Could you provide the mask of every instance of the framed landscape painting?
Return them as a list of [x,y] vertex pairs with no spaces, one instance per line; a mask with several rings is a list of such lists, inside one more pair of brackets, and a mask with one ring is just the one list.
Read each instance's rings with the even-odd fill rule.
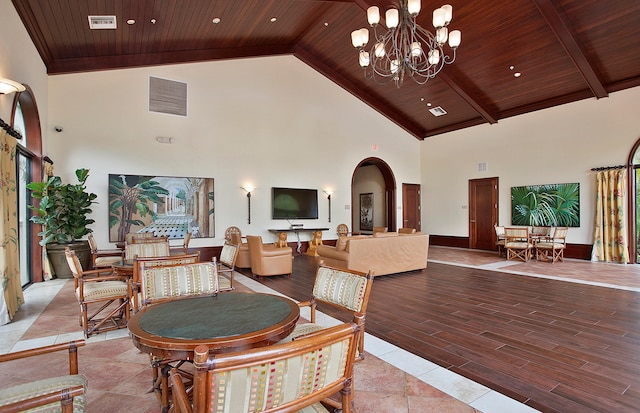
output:
[[167,236],[174,239],[184,238],[187,232],[191,232],[193,238],[209,238],[215,236],[214,192],[214,178],[174,177],[135,175],[109,174],[109,242],[121,242],[125,240],[125,234],[132,232],[152,232],[157,236]]
[[580,227],[580,183],[566,183],[564,184],[553,184],[511,187],[512,218],[511,225],[532,226]]
[[373,231],[373,193],[361,193],[360,196],[360,231]]

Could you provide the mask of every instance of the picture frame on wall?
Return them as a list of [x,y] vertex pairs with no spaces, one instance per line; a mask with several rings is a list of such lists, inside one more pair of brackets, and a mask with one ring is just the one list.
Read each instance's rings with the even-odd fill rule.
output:
[[373,223],[373,193],[361,193],[360,196],[360,231],[373,231],[374,224]]

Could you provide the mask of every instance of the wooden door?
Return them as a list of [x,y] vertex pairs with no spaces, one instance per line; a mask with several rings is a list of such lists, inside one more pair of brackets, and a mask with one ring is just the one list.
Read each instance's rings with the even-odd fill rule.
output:
[[402,183],[403,199],[403,220],[402,227],[409,228],[414,228],[419,232],[421,229],[421,215],[420,184],[408,184]]
[[469,248],[473,249],[488,250],[496,250],[496,237],[494,227],[498,221],[498,177],[490,178],[469,180]]

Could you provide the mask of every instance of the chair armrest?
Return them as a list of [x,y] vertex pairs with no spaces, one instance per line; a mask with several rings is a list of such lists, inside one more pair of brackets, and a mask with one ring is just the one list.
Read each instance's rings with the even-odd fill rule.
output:
[[82,395],[86,392],[84,386],[74,386],[51,393],[45,394],[39,396],[31,397],[27,400],[23,400],[8,404],[2,406],[2,413],[18,413],[59,402],[63,406],[71,404],[74,398]]
[[264,257],[268,257],[285,256],[292,255],[292,249],[289,247],[284,247],[278,248],[274,247],[272,248],[263,248],[262,254]]
[[124,254],[124,250],[118,249],[113,249],[109,250],[100,250],[92,251],[93,255],[102,257],[109,256],[123,256]]
[[112,274],[114,275],[102,276],[86,277],[82,277],[78,280],[85,283],[97,282],[110,281],[120,281],[127,282],[132,278],[125,275],[120,275]]
[[0,355],[0,363],[13,360],[55,352],[63,350],[68,350],[69,356],[70,374],[78,374],[77,352],[77,348],[85,345],[86,341],[82,339],[68,342],[62,343],[36,348]]

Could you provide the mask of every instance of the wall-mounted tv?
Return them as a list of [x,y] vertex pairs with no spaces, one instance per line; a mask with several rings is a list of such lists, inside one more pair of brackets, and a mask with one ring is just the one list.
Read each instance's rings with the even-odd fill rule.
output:
[[318,193],[316,189],[306,189],[284,188],[272,187],[272,219],[318,219]]

